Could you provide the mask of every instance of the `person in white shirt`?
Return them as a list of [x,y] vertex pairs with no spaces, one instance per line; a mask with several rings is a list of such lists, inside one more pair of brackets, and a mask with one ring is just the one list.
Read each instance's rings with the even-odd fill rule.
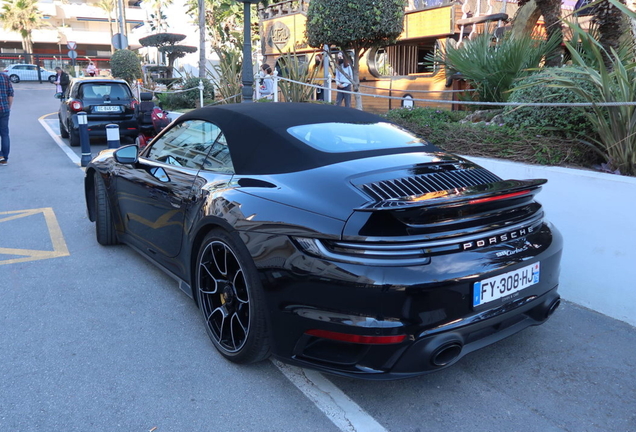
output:
[[261,75],[262,77],[259,92],[261,98],[273,99],[273,87],[272,70],[270,66],[266,63],[261,66]]
[[95,66],[92,62],[89,62],[89,64],[86,69],[87,74],[92,77],[94,77],[95,76],[97,72],[97,68]]
[[[336,68],[336,73],[335,77],[336,83],[338,89],[347,91],[351,91],[351,80],[347,77],[352,77],[352,70],[351,66],[341,53],[338,56],[338,61],[339,67]],[[350,107],[351,101],[351,94],[349,93],[337,92],[336,105],[339,106],[344,100],[344,107]]]

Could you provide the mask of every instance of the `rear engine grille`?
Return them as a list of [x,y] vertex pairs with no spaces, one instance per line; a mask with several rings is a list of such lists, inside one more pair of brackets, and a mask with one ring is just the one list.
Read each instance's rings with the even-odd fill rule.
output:
[[469,169],[449,170],[412,176],[407,177],[370,183],[359,186],[362,190],[377,201],[402,198],[434,192],[456,189],[486,184],[501,181],[501,178],[482,168],[473,168]]

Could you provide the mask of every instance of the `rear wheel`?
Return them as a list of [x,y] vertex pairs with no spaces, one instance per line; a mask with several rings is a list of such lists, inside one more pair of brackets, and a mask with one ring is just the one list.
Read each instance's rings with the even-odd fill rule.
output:
[[19,83],[20,81],[20,79],[18,75],[12,74],[14,75],[10,75],[10,81],[13,83]]
[[62,121],[58,118],[59,124],[60,136],[63,138],[69,138],[69,134],[64,125]]
[[197,256],[195,280],[199,304],[205,323],[207,332],[218,351],[227,359],[236,363],[253,363],[269,357],[269,345],[267,324],[265,314],[263,290],[259,280],[255,266],[245,247],[239,239],[222,230],[218,229],[209,233],[205,238]]
[[48,81],[51,83],[54,83],[56,80],[56,75],[52,75],[48,77]]
[[69,142],[70,146],[75,147],[80,146],[80,144],[79,131],[75,130],[69,125],[68,126],[67,131],[69,135]]
[[96,238],[99,243],[106,246],[118,244],[118,242],[111,210],[104,182],[99,173],[94,173],[94,180],[95,217],[96,227]]

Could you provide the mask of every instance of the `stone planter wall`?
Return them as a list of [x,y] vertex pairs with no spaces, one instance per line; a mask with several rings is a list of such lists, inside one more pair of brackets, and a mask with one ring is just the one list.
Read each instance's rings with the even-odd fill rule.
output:
[[467,157],[505,179],[547,178],[548,182],[536,198],[544,205],[547,218],[556,225],[564,236],[564,246],[560,284],[560,295],[565,299],[636,326],[636,178],[568,168],[538,166],[485,158]]

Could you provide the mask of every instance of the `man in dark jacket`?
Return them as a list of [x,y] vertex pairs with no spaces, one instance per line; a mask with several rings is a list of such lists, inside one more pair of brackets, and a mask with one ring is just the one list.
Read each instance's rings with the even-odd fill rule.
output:
[[53,83],[60,86],[62,94],[64,94],[65,93],[67,88],[70,83],[70,80],[69,75],[58,66],[58,67],[55,68],[57,74],[56,81]]

